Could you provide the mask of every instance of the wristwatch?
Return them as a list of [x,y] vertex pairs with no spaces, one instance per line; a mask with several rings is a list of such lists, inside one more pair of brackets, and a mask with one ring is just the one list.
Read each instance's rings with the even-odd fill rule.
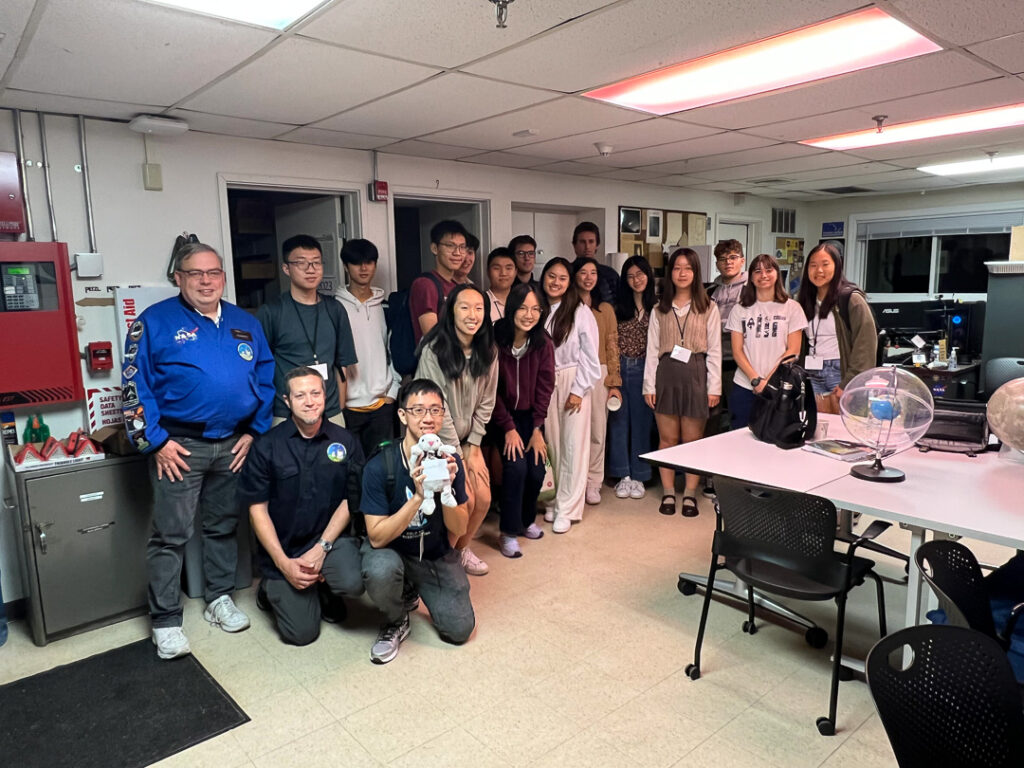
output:
[[763,378],[759,377],[754,377],[750,382],[753,388],[755,388],[759,386]]
[[333,543],[328,541],[325,539],[321,538],[318,543],[321,546],[325,553],[331,552],[333,548]]

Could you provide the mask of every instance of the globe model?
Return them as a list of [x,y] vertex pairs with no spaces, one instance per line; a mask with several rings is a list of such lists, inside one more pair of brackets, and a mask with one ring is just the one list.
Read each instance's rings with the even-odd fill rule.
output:
[[876,459],[873,467],[856,467],[851,471],[856,476],[871,480],[895,482],[905,479],[901,471],[884,468],[881,463],[882,453],[889,449],[900,449],[913,444],[925,434],[932,421],[934,410],[933,398],[927,385],[913,373],[894,367],[879,367],[863,372],[851,380],[840,399],[840,411],[843,424],[855,440],[874,449]]
[[1024,378],[1017,378],[1004,384],[992,394],[987,406],[987,418],[992,432],[997,435],[1004,444],[1019,451],[1024,451]]

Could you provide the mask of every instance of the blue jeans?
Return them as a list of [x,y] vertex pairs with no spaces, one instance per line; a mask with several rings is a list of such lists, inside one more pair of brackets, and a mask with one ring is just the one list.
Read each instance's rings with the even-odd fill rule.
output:
[[823,368],[820,370],[813,370],[807,371],[815,396],[821,396],[826,395],[832,392],[839,384],[841,379],[840,364],[840,359],[823,360]]
[[736,430],[748,427],[753,406],[757,397],[752,390],[746,388],[734,382],[729,399],[729,405],[731,420],[731,429]]
[[606,442],[608,458],[608,475],[615,478],[629,477],[634,481],[646,482],[652,478],[652,466],[639,458],[640,454],[652,451],[651,434],[654,422],[654,411],[644,402],[642,390],[645,359],[620,356],[623,401],[620,409],[609,413],[608,434]]

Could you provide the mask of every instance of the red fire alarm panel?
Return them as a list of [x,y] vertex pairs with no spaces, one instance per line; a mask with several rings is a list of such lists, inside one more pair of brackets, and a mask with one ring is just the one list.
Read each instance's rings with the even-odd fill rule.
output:
[[388,182],[379,180],[374,180],[368,185],[369,199],[375,202],[387,202],[389,197],[389,189]]
[[99,342],[92,342],[87,345],[87,362],[90,372],[113,370],[112,343],[108,341],[101,341]]
[[67,248],[65,243],[0,242],[0,340],[0,406],[11,407],[82,401],[84,397],[80,356]]
[[25,232],[25,217],[22,190],[21,188],[16,155],[11,152],[0,152],[0,233],[13,234],[19,234]]

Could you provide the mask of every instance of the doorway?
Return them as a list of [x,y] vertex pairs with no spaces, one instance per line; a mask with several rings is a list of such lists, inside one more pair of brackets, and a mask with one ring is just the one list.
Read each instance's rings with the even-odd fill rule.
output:
[[435,260],[430,250],[430,230],[437,222],[448,219],[458,221],[466,230],[479,238],[480,244],[476,260],[469,276],[471,281],[478,285],[485,285],[484,278],[486,270],[486,256],[490,249],[489,219],[484,209],[486,202],[441,198],[423,198],[395,195],[394,202],[395,247],[397,290],[407,290],[419,275],[434,268]]
[[739,241],[743,246],[743,253],[748,262],[751,255],[749,233],[750,227],[748,223],[730,222],[719,222],[718,229],[718,242],[725,240],[734,239]]
[[[584,221],[594,222],[603,229],[605,222],[605,211],[601,209],[521,203],[513,202],[512,207],[512,235],[529,235],[537,241],[537,255],[533,275],[538,278],[548,260],[557,256],[565,258],[571,262],[575,259],[572,243],[572,235],[576,225]],[[603,237],[597,256],[599,263],[609,263],[604,251],[609,251],[615,248],[615,239],[607,243]]]
[[252,311],[287,290],[288,280],[283,271],[281,247],[285,240],[297,234],[306,234],[315,238],[321,246],[324,265],[323,277],[318,290],[331,296],[343,283],[343,273],[339,257],[341,247],[348,238],[355,236],[352,225],[356,220],[355,195],[350,193],[300,192],[285,190],[228,188],[227,192],[235,297],[238,306]]

